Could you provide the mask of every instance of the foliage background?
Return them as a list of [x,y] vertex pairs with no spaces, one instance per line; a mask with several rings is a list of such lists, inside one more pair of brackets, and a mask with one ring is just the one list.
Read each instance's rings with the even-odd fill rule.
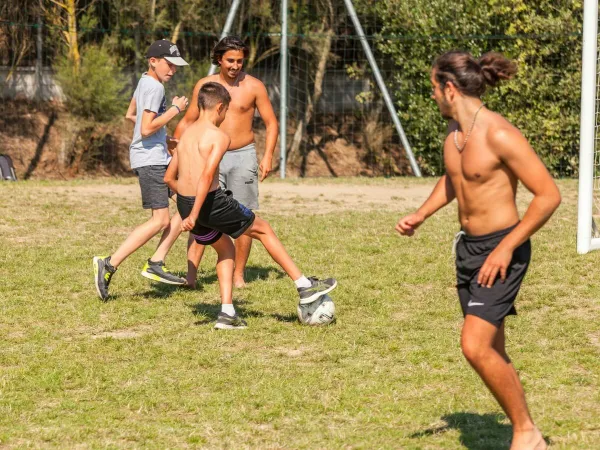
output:
[[[355,0],[354,4],[396,104],[403,125],[425,175],[440,175],[442,168],[440,147],[446,127],[429,95],[429,68],[436,55],[453,48],[467,49],[477,56],[489,51],[500,51],[518,62],[518,77],[484,96],[488,106],[507,116],[526,136],[555,176],[577,175],[581,60],[582,1],[578,0],[537,1],[521,0],[383,0],[379,1]],[[11,68],[36,64],[36,27],[43,27],[43,64],[57,70],[71,104],[91,105],[80,110],[81,115],[105,122],[122,113],[119,101],[105,101],[127,96],[145,66],[143,53],[148,44],[159,37],[176,41],[183,54],[195,63],[170,89],[190,92],[194,82],[206,72],[208,57],[224,22],[231,1],[183,0],[126,0],[46,2],[26,0],[2,4],[0,13],[0,65]],[[410,173],[401,157],[400,144],[377,90],[356,33],[341,0],[290,0],[290,128],[288,142],[292,158],[307,164],[307,156],[312,150],[325,158],[328,144],[342,138],[364,149],[364,157],[380,168],[379,174]],[[274,105],[278,110],[279,77],[280,1],[243,0],[232,31],[244,38],[252,50],[246,68],[268,84]],[[99,50],[110,56],[103,67],[94,70],[116,75],[110,83],[94,82],[95,88],[80,89],[81,77],[61,77],[69,65],[86,70],[85,54]],[[319,72],[320,57],[326,58],[324,73]],[[362,82],[364,87],[357,91],[353,86]],[[350,102],[340,100],[344,95],[352,97]]]

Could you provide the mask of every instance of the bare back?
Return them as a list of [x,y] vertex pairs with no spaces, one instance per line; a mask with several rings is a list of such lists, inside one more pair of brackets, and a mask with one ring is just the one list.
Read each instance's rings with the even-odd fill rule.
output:
[[[177,147],[178,165],[178,171],[177,190],[179,194],[186,196],[195,196],[197,191],[197,187],[210,155],[215,149],[215,142],[219,142],[225,133],[211,123],[205,122],[197,121],[188,128],[186,132],[182,137]],[[218,178],[218,168],[217,168],[212,180],[209,192],[217,189],[219,185]]]
[[[458,126],[455,122],[451,125],[450,132],[444,143],[444,161],[447,173],[450,178],[459,205],[459,219],[462,229],[471,235],[481,235],[504,229],[516,223],[519,219],[516,203],[516,196],[518,177],[512,169],[508,167],[503,159],[503,149],[495,144],[498,134],[521,134],[518,130],[499,114],[486,110],[480,117],[463,151],[459,153],[454,141],[454,131]],[[465,133],[459,131],[457,137],[460,146],[465,137]],[[519,151],[530,152],[537,159],[529,145]]]

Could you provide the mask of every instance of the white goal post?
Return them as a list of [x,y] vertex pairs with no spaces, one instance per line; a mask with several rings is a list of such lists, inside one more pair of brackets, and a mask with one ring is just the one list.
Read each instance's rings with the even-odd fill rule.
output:
[[594,212],[598,213],[600,202],[600,134],[599,86],[600,77],[598,77],[598,0],[584,0],[584,7],[582,65],[582,75],[580,139],[579,180],[578,211],[577,244],[577,252],[583,254],[596,249],[600,249],[600,235],[594,222]]

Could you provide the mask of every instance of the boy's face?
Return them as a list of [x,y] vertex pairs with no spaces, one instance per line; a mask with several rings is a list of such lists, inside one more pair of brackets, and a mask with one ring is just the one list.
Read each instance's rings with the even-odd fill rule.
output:
[[224,53],[222,57],[219,61],[220,63],[220,69],[222,74],[227,76],[232,79],[236,78],[242,69],[243,64],[244,60],[244,52],[241,50],[229,50]]
[[149,59],[150,65],[155,72],[160,82],[168,82],[177,71],[177,66],[169,62],[163,58],[157,58],[153,57]]
[[218,118],[216,124],[218,126],[225,120],[226,114],[228,110],[229,104],[220,103],[216,105],[218,114]]

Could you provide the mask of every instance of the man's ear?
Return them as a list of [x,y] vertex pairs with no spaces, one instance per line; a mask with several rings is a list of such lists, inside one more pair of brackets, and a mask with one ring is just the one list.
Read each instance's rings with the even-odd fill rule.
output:
[[447,101],[449,100],[453,100],[456,95],[458,91],[455,85],[450,81],[448,81],[444,87],[444,96]]
[[217,109],[219,116],[222,113],[225,107],[224,103],[223,102],[219,102],[218,104],[217,102]]

